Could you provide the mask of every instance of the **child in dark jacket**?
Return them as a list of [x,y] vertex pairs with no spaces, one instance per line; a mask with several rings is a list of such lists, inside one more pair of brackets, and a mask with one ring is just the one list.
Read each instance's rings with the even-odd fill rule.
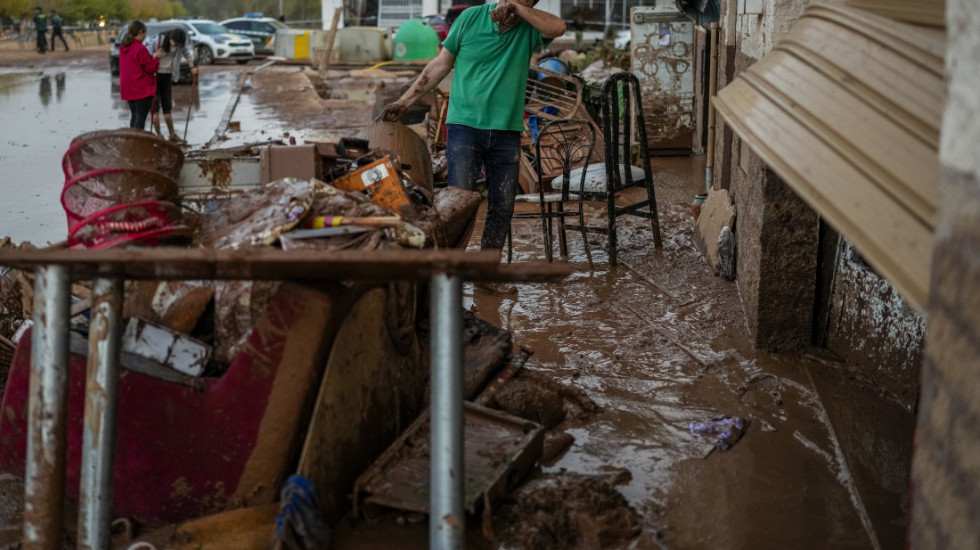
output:
[[151,56],[142,42],[145,38],[147,30],[145,24],[137,20],[131,23],[120,44],[120,90],[121,98],[129,103],[131,114],[130,127],[134,128],[145,129],[146,119],[151,109],[156,90],[156,74],[159,67],[159,61],[160,53]]

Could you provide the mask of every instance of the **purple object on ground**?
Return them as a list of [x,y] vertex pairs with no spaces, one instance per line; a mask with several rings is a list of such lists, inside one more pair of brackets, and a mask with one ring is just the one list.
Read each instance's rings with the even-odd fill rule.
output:
[[721,417],[709,421],[705,423],[696,422],[692,422],[690,428],[691,435],[712,439],[716,447],[721,450],[727,450],[733,446],[740,438],[748,425],[748,421],[740,417]]

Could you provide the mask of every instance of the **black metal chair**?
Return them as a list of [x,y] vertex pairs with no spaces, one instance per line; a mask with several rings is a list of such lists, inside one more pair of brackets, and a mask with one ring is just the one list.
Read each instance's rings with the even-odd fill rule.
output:
[[[605,145],[605,165],[594,164],[590,171],[583,170],[582,179],[572,174],[570,192],[579,194],[580,200],[597,200],[607,202],[607,224],[603,227],[587,226],[583,223],[583,231],[608,235],[608,249],[609,263],[614,266],[617,262],[616,218],[625,215],[640,216],[651,220],[655,247],[662,250],[662,241],[641,99],[641,94],[638,80],[631,72],[620,72],[609,77],[602,87],[602,120]],[[628,187],[646,187],[648,198],[622,207],[616,204],[616,194]],[[634,127],[643,167],[629,166]],[[579,229],[570,224],[569,229]]]
[[[533,144],[535,154],[533,162],[538,180],[538,193],[517,195],[516,202],[534,202],[539,204],[540,212],[516,213],[513,218],[538,218],[542,220],[545,254],[549,263],[553,258],[553,219],[557,219],[559,226],[559,246],[562,257],[568,257],[565,218],[571,216],[578,217],[586,252],[590,265],[592,260],[586,237],[581,197],[569,191],[572,180],[571,173],[580,167],[583,179],[595,145],[595,131],[589,122],[576,119],[562,119],[549,122],[542,127]],[[508,232],[508,262],[513,259],[512,232]],[[560,179],[563,183],[555,190],[551,189],[550,181]],[[578,204],[578,210],[567,210],[565,204],[572,201]],[[580,180],[578,186],[583,187]]]

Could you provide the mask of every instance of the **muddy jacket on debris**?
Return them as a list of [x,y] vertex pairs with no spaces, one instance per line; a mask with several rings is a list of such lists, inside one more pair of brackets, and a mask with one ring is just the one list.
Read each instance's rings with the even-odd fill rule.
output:
[[129,44],[120,46],[120,95],[123,100],[137,100],[156,95],[156,74],[160,64],[158,59],[151,56],[144,45],[136,40]]

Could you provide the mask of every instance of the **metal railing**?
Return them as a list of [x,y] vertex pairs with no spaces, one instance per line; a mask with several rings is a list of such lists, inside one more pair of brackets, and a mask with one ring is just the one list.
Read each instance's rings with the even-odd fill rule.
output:
[[462,281],[548,282],[560,280],[572,271],[567,264],[541,263],[500,264],[498,252],[466,252],[454,250],[310,251],[257,250],[243,256],[242,251],[152,248],[119,250],[0,250],[0,265],[35,270],[34,303],[34,329],[32,336],[23,545],[26,550],[60,550],[67,446],[70,286],[73,278],[93,280],[82,454],[80,507],[78,521],[78,549],[99,550],[109,547],[112,515],[114,458],[124,280],[131,279],[166,280],[292,280],[303,281],[350,280],[384,282],[395,280],[430,282],[432,414],[430,517],[431,548],[462,550],[465,529],[463,471]]

